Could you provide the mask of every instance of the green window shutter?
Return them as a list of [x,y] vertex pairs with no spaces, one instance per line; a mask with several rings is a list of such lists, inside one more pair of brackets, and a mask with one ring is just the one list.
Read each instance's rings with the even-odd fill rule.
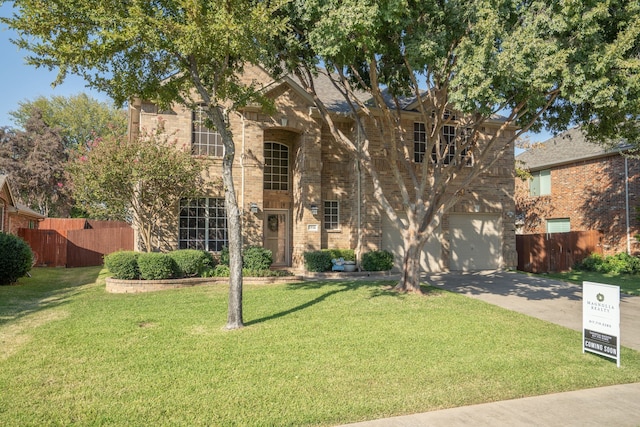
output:
[[550,219],[546,221],[547,229],[547,233],[558,233],[567,232],[571,231],[570,226],[570,218],[563,218],[561,219]]

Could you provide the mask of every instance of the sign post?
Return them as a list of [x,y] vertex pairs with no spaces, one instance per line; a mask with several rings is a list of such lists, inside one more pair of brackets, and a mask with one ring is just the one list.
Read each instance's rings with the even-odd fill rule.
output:
[[619,368],[620,365],[620,288],[616,286],[584,281],[583,286],[583,353],[587,351],[610,358],[615,359]]

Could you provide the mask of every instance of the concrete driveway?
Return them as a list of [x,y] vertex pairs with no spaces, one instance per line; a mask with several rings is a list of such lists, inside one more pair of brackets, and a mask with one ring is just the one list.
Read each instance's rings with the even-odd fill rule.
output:
[[[429,284],[447,290],[467,295],[499,306],[576,330],[582,332],[582,287],[571,283],[513,272],[503,271],[466,272],[456,272],[428,274],[424,278]],[[640,296],[631,296],[622,293],[620,298],[621,324],[621,345],[640,351]]]

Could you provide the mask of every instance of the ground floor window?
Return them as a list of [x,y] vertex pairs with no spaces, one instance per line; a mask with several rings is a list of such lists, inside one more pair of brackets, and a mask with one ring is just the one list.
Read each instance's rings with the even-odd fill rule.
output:
[[547,219],[546,224],[546,233],[556,233],[569,232],[571,231],[570,222],[570,218],[561,218],[559,219]]
[[179,249],[194,249],[205,250],[213,252],[218,252],[228,245],[228,235],[226,213],[225,206],[223,198],[198,198],[194,199],[182,199],[180,203],[179,232]]
[[324,201],[324,228],[327,230],[338,230],[340,226],[339,225],[339,201]]

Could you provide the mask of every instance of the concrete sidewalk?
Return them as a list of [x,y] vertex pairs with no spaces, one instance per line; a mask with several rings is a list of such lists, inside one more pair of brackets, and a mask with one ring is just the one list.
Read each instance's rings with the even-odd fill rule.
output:
[[[595,426],[640,427],[640,383],[590,389],[482,404],[351,424],[347,426],[373,427],[445,426],[450,427],[471,426]],[[582,287],[564,282],[512,272],[447,273],[430,275],[423,279],[431,285],[479,299],[498,306],[580,331],[582,330]],[[640,297],[621,294],[621,345],[640,351]]]
[[352,427],[407,427],[430,426],[457,427],[534,426],[557,427],[577,426],[586,427],[593,426],[640,427],[640,383],[635,383],[540,396],[468,406],[417,414],[351,424],[345,425]]

